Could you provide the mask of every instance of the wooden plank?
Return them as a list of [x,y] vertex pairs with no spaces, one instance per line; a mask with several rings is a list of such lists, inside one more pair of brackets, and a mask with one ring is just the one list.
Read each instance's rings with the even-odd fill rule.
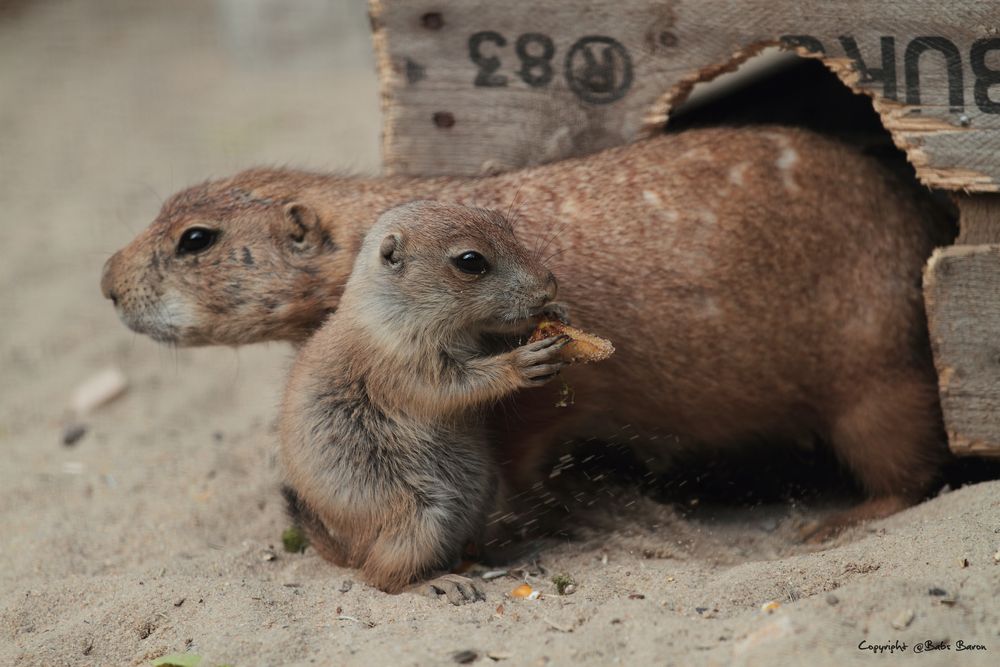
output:
[[1000,298],[1000,245],[951,246],[937,250],[929,261],[924,274],[924,290],[933,351],[938,372],[942,407],[951,450],[956,454],[1000,456]]
[[1000,194],[960,194],[954,196],[960,210],[960,232],[955,244],[963,245],[1000,244]]
[[884,122],[928,186],[967,191],[1000,191],[1000,3],[977,0],[863,0],[835,3],[812,0],[702,0],[694,3],[675,0],[551,0],[542,4],[531,0],[371,0],[372,21],[383,91],[385,164],[388,172],[402,174],[479,174],[499,171],[599,150],[656,132],[694,84],[730,69],[768,45],[794,46],[821,58],[848,85],[871,96]]

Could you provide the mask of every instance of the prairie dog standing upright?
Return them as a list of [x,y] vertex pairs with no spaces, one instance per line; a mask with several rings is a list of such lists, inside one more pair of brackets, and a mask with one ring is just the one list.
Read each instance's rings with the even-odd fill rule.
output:
[[[281,413],[281,454],[289,503],[320,553],[340,565],[360,568],[366,580],[383,590],[393,593],[456,564],[464,547],[479,538],[499,484],[497,466],[487,438],[483,408],[520,388],[541,386],[563,367],[557,355],[569,338],[558,335],[493,355],[484,350],[483,335],[525,333],[551,307],[557,291],[555,276],[518,242],[508,220],[497,212],[432,202],[414,202],[385,212],[364,239],[336,313],[301,350],[291,373]],[[460,592],[475,598],[475,591],[460,585]]]

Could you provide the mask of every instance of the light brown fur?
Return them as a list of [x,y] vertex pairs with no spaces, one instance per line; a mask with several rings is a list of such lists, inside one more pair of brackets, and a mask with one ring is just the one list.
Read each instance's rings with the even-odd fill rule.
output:
[[[483,179],[358,179],[280,170],[256,170],[194,188],[168,201],[156,223],[107,263],[103,286],[128,324],[178,344],[239,343],[268,339],[304,340],[335,306],[362,236],[381,210],[410,199],[431,198],[515,210],[520,238],[550,255],[575,324],[613,339],[618,351],[607,363],[570,369],[564,375],[577,394],[574,407],[557,410],[548,389],[525,393],[496,418],[504,431],[502,450],[520,469],[507,475],[529,481],[539,458],[570,438],[586,436],[615,440],[623,433],[667,458],[680,447],[728,446],[765,440],[825,439],[874,500],[857,511],[856,518],[872,518],[916,502],[929,488],[947,455],[926,335],[920,281],[921,269],[934,244],[946,241],[940,223],[915,193],[867,158],[842,145],[803,131],[772,129],[705,129],[660,137],[587,157]],[[219,242],[198,263],[171,257],[179,233],[194,222],[223,229]],[[304,250],[288,246],[290,205],[310,213]],[[249,269],[238,262],[242,246],[250,250],[258,263]],[[165,301],[184,316],[163,325]]]
[[[512,228],[500,213],[432,202],[419,202],[394,208],[382,215],[365,239],[337,311],[303,347],[292,370],[281,413],[281,456],[291,508],[323,555],[341,565],[359,567],[368,582],[394,593],[456,563],[467,544],[478,540],[493,505],[499,475],[483,424],[482,409],[521,388],[541,386],[564,365],[556,359],[567,337],[554,337],[507,351],[488,353],[482,336],[529,331],[555,296],[555,280],[536,258],[516,242]],[[480,274],[456,269],[454,259],[474,250],[489,262]]]

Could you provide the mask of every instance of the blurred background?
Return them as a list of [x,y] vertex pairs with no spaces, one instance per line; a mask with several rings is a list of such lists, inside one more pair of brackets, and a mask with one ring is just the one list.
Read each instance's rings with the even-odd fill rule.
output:
[[284,164],[330,170],[373,172],[378,169],[379,105],[365,3],[322,0],[179,0],[166,3],[117,0],[0,0],[0,344],[2,433],[21,433],[51,419],[51,409],[95,363],[170,360],[170,382],[200,384],[200,378],[179,370],[188,364],[222,366],[221,377],[233,382],[239,366],[242,383],[265,377],[276,388],[277,375],[256,375],[258,366],[276,355],[244,359],[229,350],[173,352],[126,331],[98,291],[102,261],[152,221],[163,199],[182,187],[258,164]]
[[[93,664],[126,664],[155,647],[184,649],[183,636],[155,646],[131,628],[174,606],[135,585],[166,573],[188,583],[238,562],[255,568],[267,543],[279,538],[285,520],[277,500],[271,425],[291,352],[286,345],[174,350],[127,331],[99,291],[103,261],[152,221],[164,199],[180,188],[257,164],[283,164],[329,170],[378,171],[379,103],[365,1],[175,0],[166,3],[113,0],[0,0],[0,458],[0,664],[52,664],[94,660]],[[67,438],[69,403],[75,389],[106,369],[117,368],[128,384],[123,396],[93,413],[73,438]],[[228,608],[225,633],[245,620],[245,599]],[[259,636],[246,636],[240,641],[219,640],[259,656]],[[175,600],[219,585],[210,582],[178,585]],[[190,608],[182,611],[196,626],[205,620]]]

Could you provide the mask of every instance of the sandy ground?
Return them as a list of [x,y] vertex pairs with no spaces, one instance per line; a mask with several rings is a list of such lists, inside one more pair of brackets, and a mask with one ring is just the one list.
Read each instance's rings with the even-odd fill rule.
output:
[[[292,351],[281,344],[243,349],[170,350],[126,331],[97,291],[101,263],[153,217],[163,197],[186,184],[258,163],[285,163],[325,169],[378,170],[378,106],[363,7],[339,2],[81,2],[0,3],[0,538],[0,665],[144,665],[166,653],[192,651],[211,665],[454,664],[458,651],[481,664],[839,665],[847,663],[998,664],[1000,649],[1000,481],[967,486],[816,549],[799,544],[796,529],[821,510],[816,502],[772,503],[751,508],[720,503],[690,514],[625,492],[579,521],[580,539],[543,546],[526,574],[544,595],[536,601],[507,600],[515,576],[483,583],[489,601],[462,607],[408,595],[386,596],[307,552],[303,555],[282,553],[279,536],[286,525],[278,495],[273,451],[275,407]],[[109,365],[122,369],[131,383],[125,396],[89,417],[86,434],[72,447],[62,443],[66,407],[73,388]],[[550,580],[556,573],[570,573],[579,584],[574,595],[558,596]],[[858,645],[896,642],[909,644],[903,655],[878,656]],[[950,649],[915,655],[912,645],[927,640],[950,642]],[[957,651],[959,640],[988,650]],[[781,604],[772,614],[760,608],[771,600]]]

